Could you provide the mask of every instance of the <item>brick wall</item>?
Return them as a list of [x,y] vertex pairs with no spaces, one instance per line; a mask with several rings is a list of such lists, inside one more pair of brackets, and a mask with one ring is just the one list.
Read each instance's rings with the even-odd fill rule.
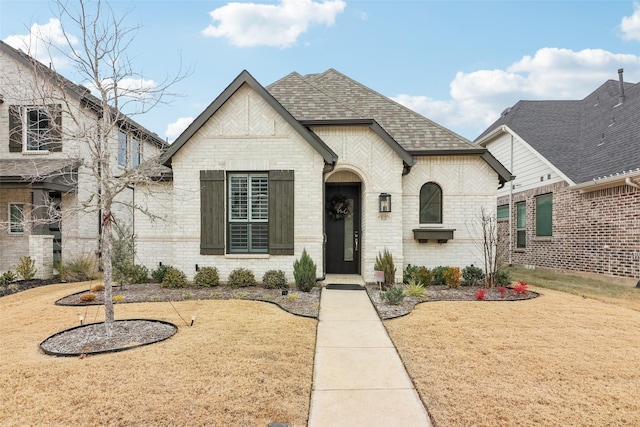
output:
[[[516,213],[512,208],[513,241],[512,262],[518,265],[538,266],[626,277],[640,277],[640,190],[624,185],[583,193],[569,189],[564,182],[519,193],[513,194],[513,203],[525,201],[527,205],[526,248],[515,248],[516,233],[515,229]],[[535,196],[553,192],[553,237],[536,238],[535,233]],[[508,221],[501,220],[499,224],[499,230],[501,237],[501,247],[508,251]],[[509,199],[503,197],[498,199],[498,205],[507,204]]]

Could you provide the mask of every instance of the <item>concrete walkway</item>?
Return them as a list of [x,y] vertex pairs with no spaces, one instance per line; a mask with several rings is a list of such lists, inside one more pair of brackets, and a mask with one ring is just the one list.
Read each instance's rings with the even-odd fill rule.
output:
[[313,386],[308,427],[368,426],[431,426],[430,420],[378,315],[364,290],[338,290],[322,289],[317,336]]

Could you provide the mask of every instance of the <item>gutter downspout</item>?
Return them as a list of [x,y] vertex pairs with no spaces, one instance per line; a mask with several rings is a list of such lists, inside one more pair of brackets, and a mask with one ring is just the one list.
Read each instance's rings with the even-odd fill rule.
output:
[[[513,186],[512,182],[509,182],[509,234],[509,250],[508,263],[510,267],[512,264],[513,242],[513,235],[512,230],[513,220],[512,216],[513,210]],[[513,136],[514,135],[510,134],[510,165],[509,169],[512,175],[513,174],[514,158],[514,153]]]

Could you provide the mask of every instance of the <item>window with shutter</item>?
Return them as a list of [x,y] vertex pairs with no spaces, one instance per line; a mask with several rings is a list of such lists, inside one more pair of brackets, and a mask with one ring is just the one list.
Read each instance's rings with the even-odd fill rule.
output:
[[220,170],[210,170],[208,171],[200,171],[201,199],[201,248],[200,253],[203,255],[220,255],[224,254],[224,205],[225,200],[224,195],[224,172]]
[[46,106],[10,106],[9,135],[9,152],[20,152],[24,151],[29,152],[52,151],[57,152],[62,150],[61,136],[62,118],[61,105],[50,105]]

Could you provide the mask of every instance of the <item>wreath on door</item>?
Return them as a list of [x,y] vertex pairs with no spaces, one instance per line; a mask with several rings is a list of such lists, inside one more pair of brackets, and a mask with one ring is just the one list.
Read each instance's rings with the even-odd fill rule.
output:
[[329,202],[327,206],[327,210],[330,216],[336,221],[344,219],[351,214],[349,207],[348,197],[344,194],[340,194],[333,197]]

